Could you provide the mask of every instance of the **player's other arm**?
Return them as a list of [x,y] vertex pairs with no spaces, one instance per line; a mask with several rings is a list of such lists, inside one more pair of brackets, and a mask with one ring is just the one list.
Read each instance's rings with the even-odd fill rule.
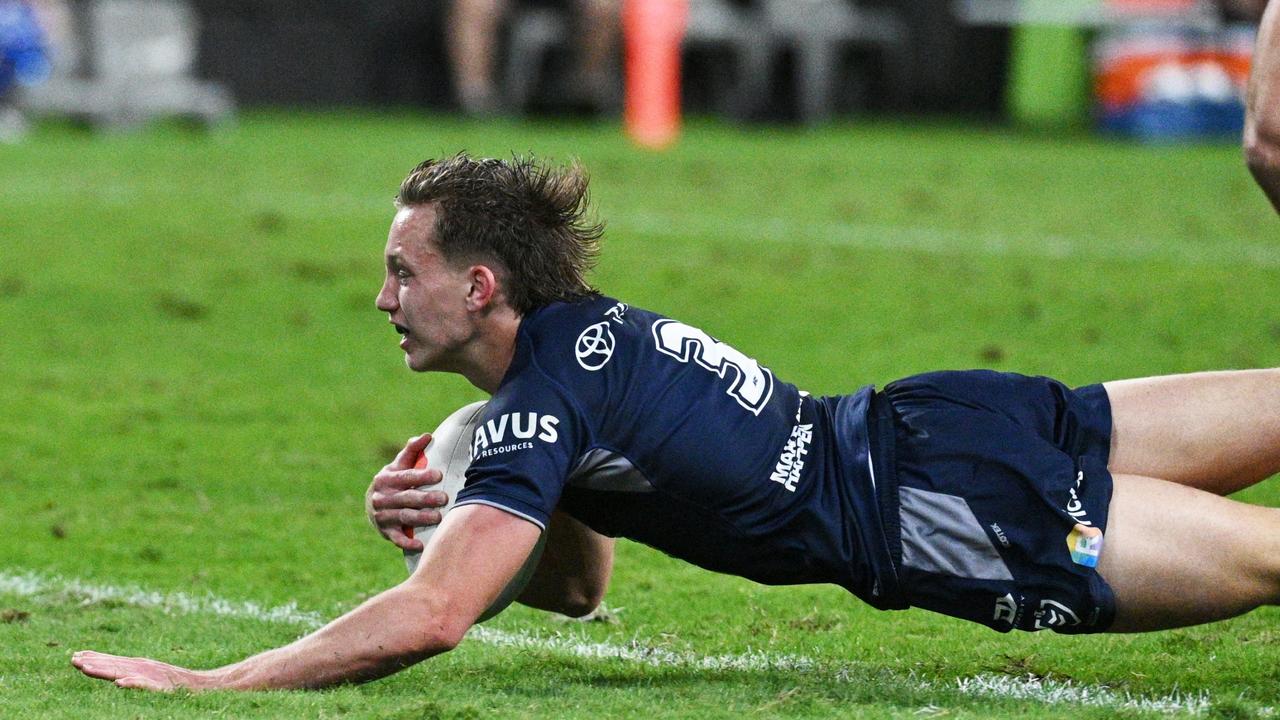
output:
[[1254,177],[1275,208],[1280,212],[1280,0],[1272,0],[1268,5],[1261,21],[1246,98],[1246,120],[1244,134],[1244,151],[1247,164]]
[[86,651],[73,655],[73,664],[87,675],[111,681],[123,687],[163,690],[178,688],[203,689],[266,689],[313,688],[380,678],[455,647],[480,615],[498,596],[526,560],[541,532],[537,526],[499,509],[483,505],[469,505],[454,509],[441,525],[416,572],[403,583],[384,592],[317,631],[285,646],[212,671],[194,671],[143,658],[127,658]]
[[443,476],[440,470],[433,468],[415,468],[415,462],[433,438],[430,433],[411,438],[393,460],[376,474],[366,493],[365,508],[369,521],[382,536],[404,550],[419,552],[423,551],[423,542],[407,535],[404,529],[440,524],[442,515],[438,509],[450,500],[445,493],[429,487],[441,482]]
[[547,529],[548,538],[539,564],[525,589],[517,599],[521,603],[535,608],[577,617],[589,614],[599,606],[607,589],[613,565],[614,540],[595,532],[563,511],[554,511]]

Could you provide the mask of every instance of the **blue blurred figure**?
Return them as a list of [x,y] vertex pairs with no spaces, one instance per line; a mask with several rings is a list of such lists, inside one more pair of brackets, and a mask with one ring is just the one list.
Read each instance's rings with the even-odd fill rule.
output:
[[49,77],[52,67],[49,56],[47,40],[32,6],[24,0],[0,0],[0,141],[17,141],[25,131],[25,121],[13,101],[13,89],[18,85],[36,85]]

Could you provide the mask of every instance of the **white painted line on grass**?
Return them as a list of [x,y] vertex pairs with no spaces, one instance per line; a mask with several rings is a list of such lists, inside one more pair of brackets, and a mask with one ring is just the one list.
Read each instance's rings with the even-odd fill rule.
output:
[[1206,693],[1174,693],[1157,697],[1137,696],[1127,692],[1118,692],[1105,687],[1027,676],[1015,676],[984,674],[958,680],[958,688],[960,693],[980,697],[1025,700],[1048,704],[1080,705],[1103,708],[1116,708],[1169,714],[1178,713],[1200,714],[1209,710],[1212,704]]
[[[300,609],[295,602],[273,607],[247,601],[236,601],[209,594],[152,591],[134,586],[107,585],[26,570],[0,570],[0,596],[29,597],[50,604],[93,604],[107,601],[174,614],[237,618],[292,625],[309,630],[322,626],[328,619],[320,613]],[[608,660],[641,664],[657,668],[676,668],[715,671],[768,672],[831,672],[834,682],[858,682],[863,678],[849,668],[840,669],[806,656],[755,651],[714,655],[675,651],[635,641],[625,644],[588,642],[558,634],[549,636],[477,626],[467,636],[489,646],[557,653],[590,660]],[[913,690],[950,692],[981,698],[1022,700],[1054,705],[1073,705],[1174,714],[1204,714],[1212,705],[1206,693],[1173,693],[1161,696],[1142,696],[1091,685],[1048,679],[985,674],[946,683],[917,677],[914,673],[897,679],[903,686]],[[1262,709],[1265,715],[1273,714],[1271,707]]]
[[212,594],[196,595],[180,592],[158,592],[131,586],[118,586],[98,584],[76,579],[25,571],[0,571],[0,594],[35,597],[45,600],[54,595],[64,596],[67,604],[89,605],[104,602],[117,602],[133,607],[158,609],[168,614],[205,615],[301,625],[308,628],[317,628],[325,622],[325,618],[319,613],[299,609],[296,603],[270,607],[247,601],[234,601],[218,597]]
[[706,655],[688,651],[680,652],[645,644],[637,640],[624,645],[588,642],[560,635],[539,636],[517,631],[505,631],[476,625],[467,636],[493,646],[562,653],[585,659],[614,660],[657,667],[682,668],[712,671],[744,671],[748,672],[771,671],[804,672],[822,669],[819,662],[809,657],[790,654],[775,654],[753,651],[732,654]]
[[[1105,687],[1037,677],[986,674],[960,679],[954,684],[924,679],[913,674],[898,681],[921,690],[948,691],[981,698],[1024,700],[1053,705],[1074,705],[1133,710],[1167,714],[1200,714],[1210,709],[1211,701],[1206,693],[1172,693],[1164,696],[1150,697],[1115,691]],[[768,653],[753,651],[737,654],[705,655],[692,652],[677,652],[636,642],[625,645],[585,642],[561,636],[545,637],[478,627],[469,635],[493,646],[557,652],[583,658],[627,661],[658,667],[673,667],[712,671],[762,671],[807,672],[832,670],[815,659],[801,655]],[[859,681],[861,677],[846,670],[834,671],[834,679],[842,682]]]

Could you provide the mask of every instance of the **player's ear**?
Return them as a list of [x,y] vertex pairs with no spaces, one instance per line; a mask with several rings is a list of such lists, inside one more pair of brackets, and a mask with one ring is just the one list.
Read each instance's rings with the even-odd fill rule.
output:
[[467,298],[467,310],[477,311],[486,309],[499,299],[499,291],[497,285],[497,278],[492,269],[484,265],[472,265],[468,271],[468,279],[470,286]]

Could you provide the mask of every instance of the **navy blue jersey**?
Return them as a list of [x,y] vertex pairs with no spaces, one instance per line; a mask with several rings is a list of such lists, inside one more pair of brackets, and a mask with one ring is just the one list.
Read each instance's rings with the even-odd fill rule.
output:
[[894,576],[879,512],[876,483],[880,460],[872,463],[867,418],[873,392],[868,386],[849,396],[815,398],[776,377],[768,368],[699,329],[603,296],[580,302],[551,304],[526,316],[520,325],[513,361],[475,431],[466,486],[458,495],[457,505],[480,503],[499,507],[543,527],[557,507],[603,535],[629,538],[711,570],[742,576],[765,584],[836,583],[875,605],[883,605]]

